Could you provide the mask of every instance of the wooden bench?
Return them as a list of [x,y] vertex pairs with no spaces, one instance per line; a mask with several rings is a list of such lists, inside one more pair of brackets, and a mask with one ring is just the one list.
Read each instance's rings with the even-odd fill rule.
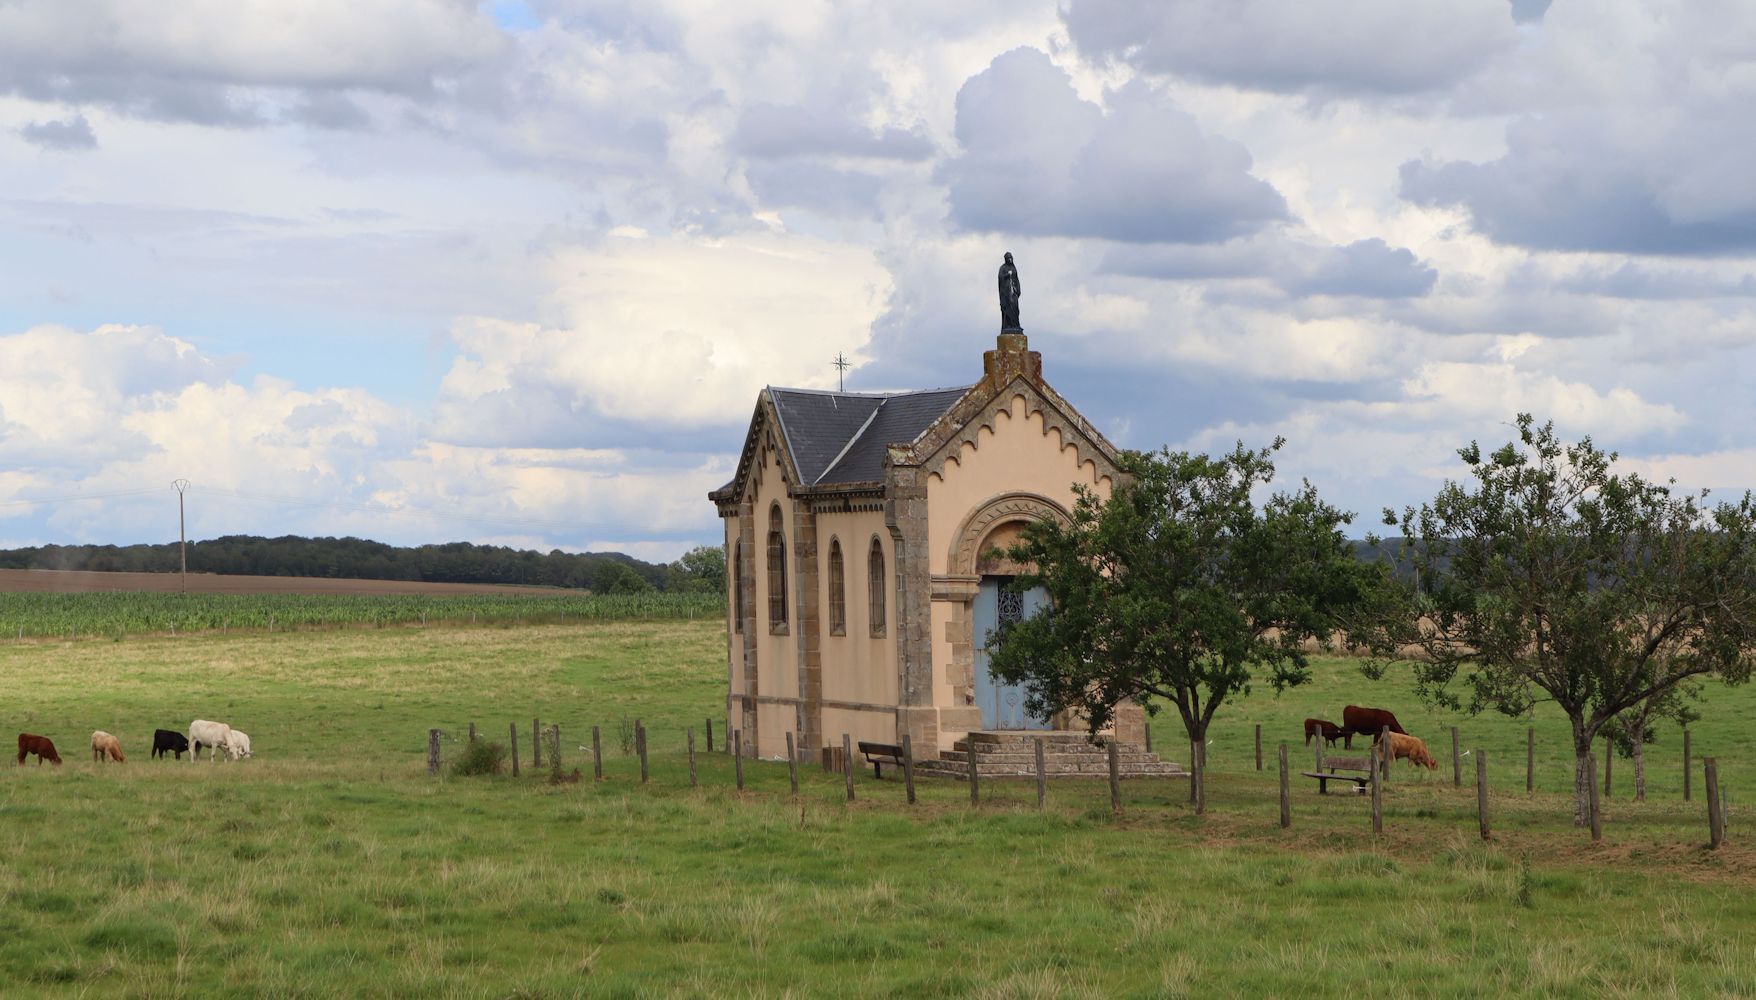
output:
[[1325,757],[1321,770],[1301,772],[1304,776],[1318,780],[1320,794],[1327,794],[1327,783],[1332,780],[1353,782],[1355,793],[1364,793],[1375,777],[1371,757]]
[[876,778],[882,779],[881,766],[886,763],[899,767],[903,766],[903,752],[900,746],[864,741],[860,741],[857,748],[874,767]]

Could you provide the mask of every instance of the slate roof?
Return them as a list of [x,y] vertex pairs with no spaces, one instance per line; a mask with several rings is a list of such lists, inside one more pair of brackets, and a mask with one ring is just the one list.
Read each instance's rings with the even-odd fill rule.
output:
[[828,486],[882,482],[887,445],[910,443],[969,391],[964,387],[889,394],[853,393],[771,387],[767,390],[779,419],[782,434],[804,486]]
[[969,390],[965,387],[890,394],[866,394],[768,387],[800,478],[809,486],[822,486],[883,481],[883,463],[888,445],[910,443]]

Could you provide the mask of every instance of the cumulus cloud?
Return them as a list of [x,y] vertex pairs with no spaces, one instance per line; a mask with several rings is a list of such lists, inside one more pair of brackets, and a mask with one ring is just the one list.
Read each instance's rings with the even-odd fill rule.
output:
[[89,123],[82,114],[63,119],[29,123],[18,129],[20,136],[26,141],[42,149],[54,151],[74,151],[95,149],[97,145],[96,137]]
[[1291,0],[1186,0],[1176,3],[1141,3],[1130,0],[1074,0],[1063,9],[1068,31],[1078,50],[1092,58],[1116,60],[1149,73],[1178,75],[1209,83],[1285,93],[1391,95],[1440,89],[1470,76],[1516,42],[1513,20],[1506,9],[1473,0],[1441,0],[1412,4],[1389,0],[1354,0],[1317,4]]
[[958,93],[956,134],[963,150],[945,166],[954,222],[968,229],[1047,235],[1098,237],[1128,242],[1208,243],[1228,239],[1287,217],[1286,203],[1272,186],[1250,174],[1251,156],[1241,144],[1205,133],[1194,118],[1163,93],[1137,82],[1109,94],[1109,111],[1079,97],[1067,73],[1037,49],[1021,48],[998,56],[987,69],[971,78]]
[[866,250],[856,245],[771,234],[724,240],[614,236],[595,248],[566,251],[556,263],[555,325],[477,319],[459,323],[451,333],[460,354],[441,384],[435,437],[458,444],[512,446],[590,441],[607,421],[612,429],[684,430],[743,421],[763,384],[826,386],[833,374],[827,363],[836,350],[858,350],[889,290],[889,278]]
[[1174,281],[1262,280],[1291,297],[1331,296],[1382,299],[1403,299],[1423,296],[1435,286],[1439,272],[1405,248],[1392,247],[1379,238],[1361,239],[1344,246],[1313,246],[1276,235],[1257,239],[1236,240],[1217,246],[1164,245],[1113,249],[1106,253],[1102,267],[1105,272]]
[[0,90],[35,99],[102,104],[139,116],[221,124],[245,124],[260,119],[259,101],[247,94],[226,92],[224,88],[368,89],[410,95],[431,94],[440,82],[498,55],[505,40],[471,0],[393,0],[363,6],[334,0],[303,3],[291,10],[272,0],[192,0],[169,9],[117,0],[66,3],[55,0],[24,0],[0,7]]

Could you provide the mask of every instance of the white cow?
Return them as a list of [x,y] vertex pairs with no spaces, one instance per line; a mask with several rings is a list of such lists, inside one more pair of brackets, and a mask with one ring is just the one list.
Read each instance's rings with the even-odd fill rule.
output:
[[250,740],[249,735],[240,730],[231,729],[226,739],[225,748],[234,761],[252,756]]
[[232,731],[228,724],[197,719],[192,722],[187,735],[190,745],[192,762],[199,759],[201,749],[204,745],[210,749],[210,759],[217,761],[217,753],[224,748],[230,754],[229,741]]

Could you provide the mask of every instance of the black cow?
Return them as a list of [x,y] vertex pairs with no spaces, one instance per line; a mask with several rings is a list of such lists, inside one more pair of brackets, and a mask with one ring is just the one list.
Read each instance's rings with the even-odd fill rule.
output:
[[152,755],[155,759],[161,757],[168,752],[172,752],[180,760],[181,754],[189,749],[188,739],[182,733],[161,729],[156,729],[154,734]]

